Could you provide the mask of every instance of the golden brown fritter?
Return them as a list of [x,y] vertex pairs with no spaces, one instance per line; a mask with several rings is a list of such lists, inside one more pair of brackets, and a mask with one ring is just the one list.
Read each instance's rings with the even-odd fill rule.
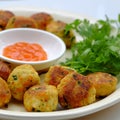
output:
[[36,21],[31,18],[23,16],[15,16],[13,17],[9,20],[7,26],[6,24],[6,29],[15,28],[38,28],[37,23],[35,22]]
[[94,87],[91,82],[87,79],[87,77],[80,74],[76,72],[73,72],[67,75],[62,79],[60,83],[57,87],[58,91],[59,101],[60,105],[64,108],[75,108],[84,106],[90,104],[94,102],[96,98],[96,91]]
[[10,18],[14,16],[14,14],[10,11],[4,10],[0,10],[0,30],[4,30]]
[[73,31],[70,30],[66,35],[65,32],[66,23],[62,21],[53,21],[49,23],[46,28],[46,31],[50,32],[56,35],[62,39],[65,43],[67,48],[69,48],[74,44],[76,40],[75,41],[75,36],[73,32]]
[[11,93],[9,88],[5,80],[0,77],[0,109],[2,107],[6,107],[9,102],[10,102],[11,98]]
[[111,75],[111,74],[100,72],[94,72],[96,73],[92,73],[88,75],[87,76],[90,81],[94,86],[96,90],[96,97],[98,97],[103,96],[103,97],[108,95],[112,93],[116,88],[117,82],[117,78]]
[[39,112],[47,112],[52,111],[57,109],[58,101],[58,92],[56,87],[55,86],[42,84],[43,85],[37,85],[33,86],[25,92],[24,97],[24,105],[27,111],[32,112],[30,111],[36,112],[34,111]]
[[43,12],[38,12],[40,13],[36,13],[31,16],[31,18],[35,20],[37,22],[39,30],[40,29],[45,30],[48,23],[49,24],[53,19],[53,18],[50,14]]
[[7,81],[7,79],[11,71],[11,69],[8,64],[2,61],[0,61],[0,77],[1,77],[5,80]]
[[32,66],[27,64],[25,64],[23,65],[17,66],[17,67],[13,69],[13,70],[10,74],[8,78],[7,82],[11,91],[11,93],[14,99],[15,98],[17,100],[22,101],[23,99],[24,92],[30,87],[37,84],[40,84],[40,78],[38,74]]
[[74,71],[74,70],[68,67],[58,65],[54,66],[51,66],[45,76],[45,81],[44,79],[45,83],[56,86],[60,83],[61,79],[62,79],[69,73]]

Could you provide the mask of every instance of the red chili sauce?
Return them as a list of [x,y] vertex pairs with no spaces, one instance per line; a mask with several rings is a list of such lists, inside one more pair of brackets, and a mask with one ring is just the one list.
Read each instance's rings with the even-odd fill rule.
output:
[[40,44],[32,43],[22,42],[18,42],[12,45],[6,46],[3,51],[3,56],[13,59],[23,61],[39,61],[46,60],[47,58],[47,54]]

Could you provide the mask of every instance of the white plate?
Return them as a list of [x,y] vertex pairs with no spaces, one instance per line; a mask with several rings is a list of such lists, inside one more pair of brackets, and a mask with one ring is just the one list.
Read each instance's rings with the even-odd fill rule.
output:
[[[27,120],[25,119],[32,120],[49,120],[66,119],[70,119],[79,117],[87,115],[101,110],[111,106],[119,102],[120,100],[120,86],[118,83],[117,90],[107,97],[99,101],[89,105],[82,107],[74,109],[66,110],[60,110],[52,112],[26,112],[23,105],[19,103],[14,102],[10,103],[9,107],[6,109],[0,109],[0,118],[11,119],[17,120],[15,119],[23,120]],[[34,13],[43,11],[46,12],[51,13],[49,14],[53,15],[54,19],[61,20],[62,20],[69,23],[70,22],[77,18],[82,19],[86,18],[90,20],[94,21],[94,19],[88,18],[85,16],[83,16],[72,14],[67,13],[63,12],[49,10],[43,9],[38,9],[18,8],[8,8],[7,10],[13,11],[15,14],[16,15],[28,16]],[[64,60],[67,55],[68,57],[68,52],[66,52],[65,56],[61,59]]]

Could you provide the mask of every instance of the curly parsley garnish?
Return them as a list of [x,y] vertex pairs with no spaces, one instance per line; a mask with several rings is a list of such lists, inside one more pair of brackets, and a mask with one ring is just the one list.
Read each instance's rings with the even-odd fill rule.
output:
[[[74,21],[66,26],[66,32],[72,29],[73,30],[75,30],[83,39],[83,40],[75,44],[71,49],[72,54],[72,58],[66,60],[62,65],[68,66],[75,69],[76,70],[80,73],[84,74],[88,74],[88,73],[101,71],[102,72],[106,72],[114,75],[118,75],[120,72],[120,14],[118,17],[118,20],[111,20],[107,17],[106,16],[106,20],[99,20],[94,23],[90,23],[90,21],[86,19],[82,20],[77,19],[77,20]],[[114,35],[113,33],[114,30]]]

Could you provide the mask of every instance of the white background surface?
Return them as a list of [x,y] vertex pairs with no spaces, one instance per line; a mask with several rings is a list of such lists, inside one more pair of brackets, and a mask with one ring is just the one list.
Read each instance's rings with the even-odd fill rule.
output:
[[[117,17],[120,12],[120,0],[0,0],[0,9],[4,7],[17,7],[40,8],[48,8],[53,10],[64,11],[73,13],[83,15],[90,16],[97,19],[104,19],[106,14],[109,18],[116,19],[117,19]],[[93,114],[76,119],[78,120],[120,120],[120,103],[118,103],[118,104]]]
[[22,7],[33,7],[46,8],[50,8],[55,10],[66,11],[79,14],[85,14],[85,15],[94,17],[99,19],[100,18],[104,18],[106,13],[110,18],[112,18],[116,19],[118,14],[120,10],[120,1],[118,0],[0,0],[0,7],[12,6],[19,7],[19,6]]

